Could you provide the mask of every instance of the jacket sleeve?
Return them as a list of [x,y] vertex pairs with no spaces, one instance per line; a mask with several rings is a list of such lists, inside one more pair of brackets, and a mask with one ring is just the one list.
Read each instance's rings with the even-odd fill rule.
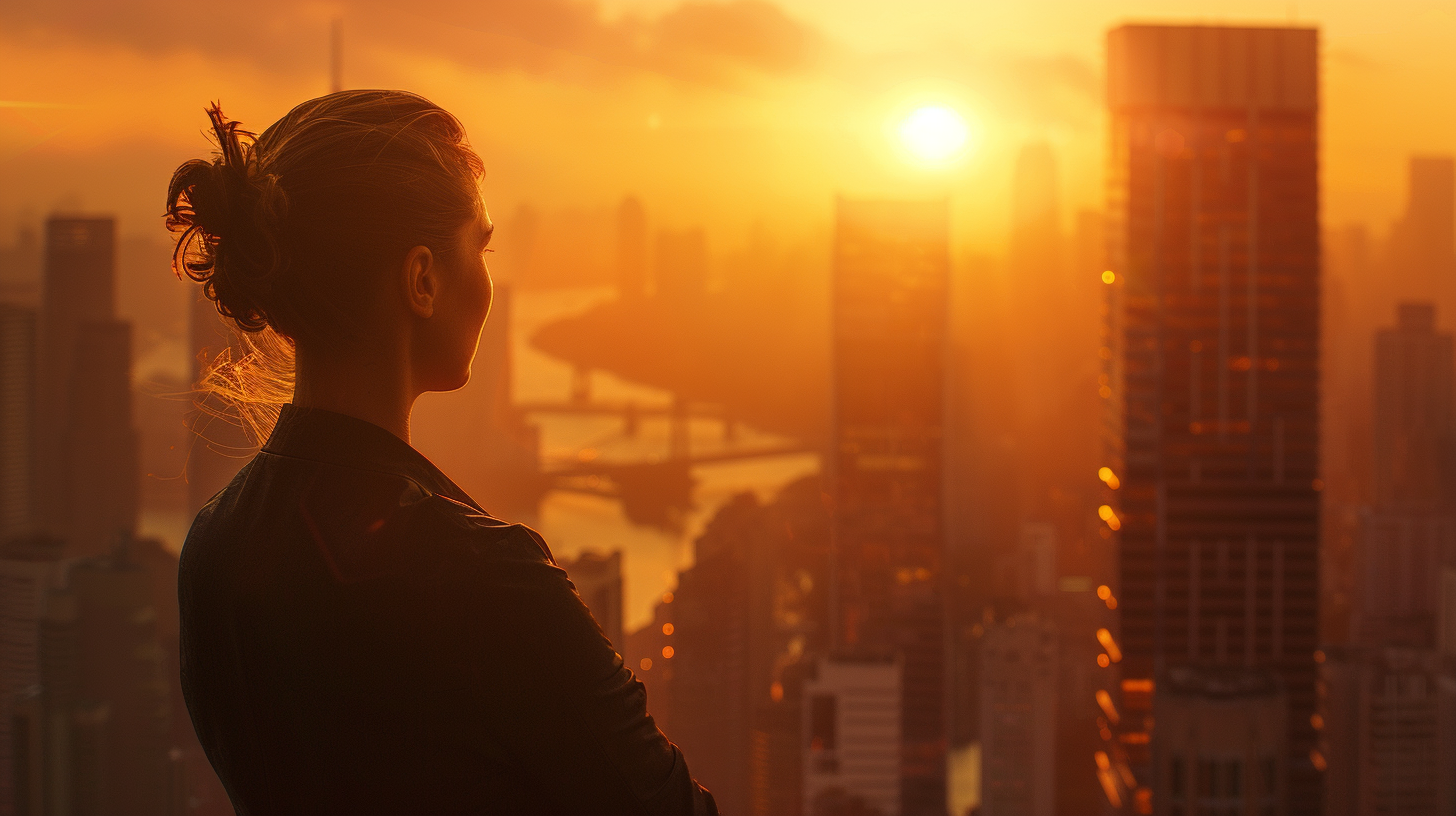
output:
[[479,643],[478,656],[471,664],[480,688],[496,691],[481,703],[495,709],[481,719],[496,724],[496,738],[528,781],[564,813],[717,814],[712,796],[692,779],[681,751],[665,737],[647,712],[645,688],[623,662],[535,531],[514,524],[491,543],[479,545],[481,566],[469,595]]

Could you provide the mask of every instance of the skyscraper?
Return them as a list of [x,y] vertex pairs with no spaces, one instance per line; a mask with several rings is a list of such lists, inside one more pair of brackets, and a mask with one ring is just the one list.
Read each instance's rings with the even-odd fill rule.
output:
[[138,439],[132,420],[131,366],[131,325],[123,321],[88,321],[77,326],[66,437],[68,464],[68,490],[72,502],[69,513],[68,542],[73,555],[104,553],[120,535],[131,535],[135,530],[139,509],[139,486]]
[[1390,280],[1400,297],[1436,298],[1445,309],[1456,308],[1451,296],[1456,292],[1456,282],[1452,279],[1456,269],[1456,160],[1449,156],[1412,156],[1408,165],[1408,195],[1405,212],[1392,228],[1387,262]]
[[34,470],[36,374],[36,315],[34,309],[0,302],[0,535],[8,536],[18,534],[31,523],[34,497]]
[[803,813],[809,816],[820,813],[879,814],[897,816],[907,813],[903,803],[902,757],[897,748],[902,745],[901,662],[889,657],[840,658],[826,658],[817,663],[814,676],[804,682],[803,725],[805,740],[803,755]]
[[22,696],[38,692],[41,676],[39,664],[39,631],[49,593],[65,584],[66,563],[62,559],[63,543],[60,539],[41,536],[11,537],[0,544],[0,814],[17,814],[25,810],[16,806],[16,777],[15,704]]
[[37,520],[55,533],[69,535],[69,503],[71,398],[82,325],[90,322],[111,320],[114,315],[115,239],[113,219],[94,218],[53,216],[47,219],[40,319],[37,382]]
[[[1317,31],[1309,28],[1246,28],[1128,25],[1108,33],[1108,101],[1112,118],[1109,176],[1109,356],[1105,399],[1117,421],[1107,464],[1120,481],[1119,506],[1104,512],[1109,527],[1120,528],[1122,688],[1156,686],[1178,666],[1276,671],[1288,699],[1282,767],[1290,814],[1320,813],[1322,788],[1315,730],[1319,512],[1317,442],[1319,304]],[[1158,788],[1159,735],[1153,728],[1149,754],[1132,756],[1137,794]],[[1149,736],[1137,721],[1123,743],[1133,747]]]
[[1058,679],[1058,638],[1056,624],[1033,615],[1019,615],[989,625],[980,646],[980,714],[982,762],[981,811],[986,816],[1051,816],[1056,812],[1057,786],[1056,754]]
[[896,654],[903,662],[901,812],[910,816],[945,812],[945,617],[942,592],[944,545],[943,492],[943,443],[949,268],[948,201],[876,202],[839,199],[833,256],[832,311],[834,553],[832,620],[833,643],[845,652]]

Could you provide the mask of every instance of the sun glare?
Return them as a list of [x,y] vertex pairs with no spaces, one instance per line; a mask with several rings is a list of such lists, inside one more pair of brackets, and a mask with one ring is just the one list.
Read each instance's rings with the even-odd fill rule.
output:
[[970,130],[966,121],[957,111],[945,106],[925,106],[914,110],[901,123],[898,130],[900,141],[915,159],[932,164],[943,164],[960,156],[965,150],[969,140]]

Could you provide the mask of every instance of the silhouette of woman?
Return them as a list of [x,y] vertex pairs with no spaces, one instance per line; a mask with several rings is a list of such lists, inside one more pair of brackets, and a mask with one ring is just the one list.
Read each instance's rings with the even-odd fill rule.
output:
[[300,104],[256,138],[212,106],[208,113],[220,148],[214,160],[189,160],[175,172],[168,191],[167,222],[178,236],[175,266],[195,280],[250,341],[251,353],[214,379],[234,396],[257,400],[292,384],[262,451],[198,514],[182,551],[179,583],[183,690],[199,738],[239,814],[716,813],[715,805],[646,711],[644,689],[613,649],[535,530],[493,518],[408,443],[410,409],[420,393],[464,386],[492,298],[483,254],[494,230],[479,196],[481,165],[454,116],[419,96],[394,90],[339,92]]

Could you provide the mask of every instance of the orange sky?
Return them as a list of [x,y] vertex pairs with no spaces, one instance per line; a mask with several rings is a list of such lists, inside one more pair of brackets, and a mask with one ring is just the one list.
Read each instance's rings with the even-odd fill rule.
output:
[[[953,195],[960,243],[968,250],[999,254],[1006,238],[1011,162],[1027,139],[1049,140],[1062,163],[1064,214],[1100,206],[1103,121],[1100,111],[1102,41],[1106,28],[1126,20],[1319,24],[1322,30],[1324,121],[1323,180],[1326,224],[1363,220],[1382,232],[1402,206],[1404,158],[1412,152],[1456,152],[1456,5],[1433,0],[1173,1],[1024,0],[1015,4],[951,0],[800,0],[682,4],[669,0],[423,0],[404,13],[387,2],[291,3],[274,0],[197,12],[157,0],[50,3],[14,0],[0,8],[0,242],[8,242],[16,225],[56,208],[115,212],[127,234],[157,229],[167,175],[180,160],[205,152],[202,106],[214,98],[245,124],[264,127],[298,101],[327,90],[327,21],[341,12],[347,45],[345,84],[415,89],[459,114],[488,165],[488,202],[499,215],[526,201],[544,208],[609,206],[627,191],[641,194],[656,222],[667,227],[706,224],[715,250],[736,248],[756,221],[791,237],[826,227],[832,194]],[[959,166],[934,172],[910,167],[891,149],[885,127],[916,103],[952,104],[972,120],[979,147]]]

